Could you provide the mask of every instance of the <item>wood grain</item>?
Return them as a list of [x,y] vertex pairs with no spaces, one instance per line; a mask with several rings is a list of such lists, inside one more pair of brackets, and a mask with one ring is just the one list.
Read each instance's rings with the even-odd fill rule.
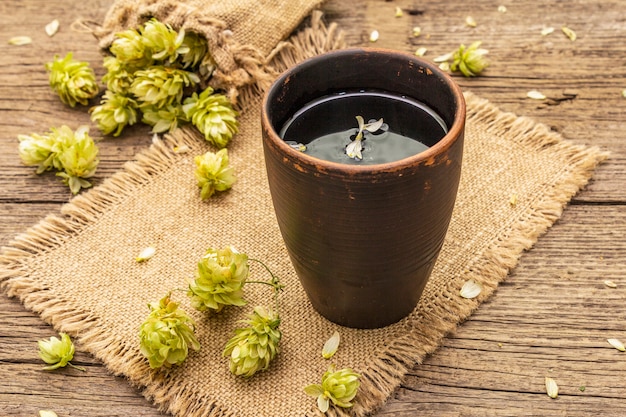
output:
[[[590,416],[626,416],[626,355],[608,345],[606,338],[626,338],[626,275],[626,100],[620,93],[626,86],[626,0],[581,0],[546,2],[541,0],[448,2],[439,0],[403,1],[365,0],[361,1],[329,0],[323,5],[326,21],[339,23],[351,45],[370,46],[369,33],[376,28],[381,34],[376,46],[412,52],[419,47],[427,47],[427,59],[446,53],[461,44],[481,40],[492,64],[482,76],[470,79],[454,76],[461,87],[493,102],[503,110],[532,118],[576,143],[593,145],[612,151],[612,157],[599,168],[587,188],[576,196],[559,220],[520,261],[496,294],[444,341],[441,349],[413,369],[391,400],[376,414],[382,416]],[[62,105],[49,89],[43,64],[55,55],[72,51],[77,58],[90,62],[100,76],[103,71],[95,39],[89,34],[69,28],[77,19],[101,21],[112,1],[98,0],[2,0],[0,8],[0,246],[4,244],[71,198],[67,189],[53,174],[35,175],[32,169],[21,165],[17,153],[17,135],[44,131],[60,123],[76,126],[90,123],[85,108],[72,109]],[[87,368],[85,374],[70,368],[51,373],[42,371],[35,341],[54,335],[54,330],[15,300],[0,294],[0,416],[36,416],[39,409],[53,409],[61,416],[164,416],[121,377],[111,376],[98,360],[78,349],[75,362]],[[95,183],[103,181],[150,142],[149,128],[135,127],[120,138],[100,141],[101,160]],[[561,388],[559,398],[553,401],[545,394],[544,376],[554,377]],[[31,35],[34,44],[20,47],[8,45],[6,41],[16,35]],[[42,28],[55,17],[61,21],[61,30],[50,39]],[[526,92],[535,89],[544,92],[551,100],[540,102],[526,98]],[[573,43],[560,32],[564,24],[576,31],[578,38]],[[472,16],[479,24],[473,29],[464,24],[466,16]],[[550,26],[556,29],[550,36],[540,36],[541,29]],[[422,34],[418,38],[411,35],[414,26],[421,26]],[[602,281],[612,279],[618,288],[608,288]],[[395,17],[395,7],[403,8],[403,17]],[[497,11],[500,4],[508,9],[505,13]]]

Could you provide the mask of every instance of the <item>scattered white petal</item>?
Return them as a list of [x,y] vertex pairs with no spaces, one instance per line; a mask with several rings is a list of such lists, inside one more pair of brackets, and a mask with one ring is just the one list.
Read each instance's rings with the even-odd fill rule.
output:
[[135,258],[137,262],[142,262],[146,261],[152,257],[153,257],[156,252],[156,248],[152,247],[147,247],[141,251],[139,255]]
[[498,7],[498,12],[502,13],[506,13],[507,11],[507,10],[506,6],[502,5],[501,5],[499,6]]
[[157,144],[160,143],[160,139],[158,134],[156,133],[154,133],[152,137],[152,142],[153,144]]
[[395,10],[395,17],[401,17],[403,16],[403,12],[401,8],[400,7],[396,7]]
[[622,97],[626,98],[626,89],[623,89],[621,93]]
[[377,30],[374,30],[370,33],[370,37],[369,38],[370,42],[376,42],[379,38],[379,32]]
[[12,37],[8,42],[9,44],[18,46],[32,43],[32,39],[30,37],[26,36],[15,36],[17,37]]
[[624,352],[626,351],[626,347],[624,345],[620,340],[616,339],[607,339],[608,343],[610,344],[616,349],[622,352]]
[[415,55],[421,57],[425,55],[427,51],[427,48],[423,47],[419,47],[415,52]]
[[460,291],[460,294],[463,298],[472,299],[476,297],[481,293],[483,288],[481,284],[476,282],[473,280],[468,280],[463,286]]
[[413,37],[417,37],[421,35],[421,27],[417,26],[415,26],[412,31]]
[[454,53],[446,53],[448,54],[441,55],[433,59],[433,60],[435,63],[439,63],[448,61],[452,58],[453,54]]
[[335,354],[338,349],[340,341],[340,335],[336,330],[334,333],[325,343],[322,350],[322,355],[324,359],[329,359]]
[[179,146],[175,146],[173,149],[174,152],[180,154],[186,153],[190,151],[192,149],[188,146],[186,145],[183,145]]
[[509,201],[509,204],[514,207],[515,206],[517,205],[518,201],[518,195],[516,194],[511,194]]
[[549,397],[554,399],[558,397],[558,386],[556,382],[553,378],[549,377],[545,377],[545,382],[546,390],[547,394]]
[[45,27],[45,31],[48,36],[51,37],[55,34],[56,34],[59,28],[59,21],[56,19],[48,23]]
[[467,16],[465,20],[465,24],[470,27],[472,27],[472,28],[477,26],[477,23],[475,19],[471,16]]
[[541,34],[542,36],[546,36],[554,32],[554,28],[552,27],[547,27],[543,29],[542,28]]
[[561,29],[564,34],[572,41],[575,41],[577,37],[575,31],[565,26],[564,25]]
[[38,415],[39,413],[39,417],[58,417],[58,416],[54,411],[50,410],[39,410]]
[[443,62],[439,64],[439,69],[440,69],[445,72],[449,72],[450,70],[450,66],[449,62]]
[[615,288],[617,287],[616,283],[610,280],[605,280],[604,283],[604,285],[611,288]]
[[533,99],[539,100],[543,100],[546,99],[546,96],[542,93],[536,90],[532,90],[527,93],[527,97]]

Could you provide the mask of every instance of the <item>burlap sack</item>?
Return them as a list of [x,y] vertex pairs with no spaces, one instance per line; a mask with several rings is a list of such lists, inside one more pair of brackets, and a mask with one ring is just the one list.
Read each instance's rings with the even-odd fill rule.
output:
[[172,26],[176,30],[182,29],[200,34],[207,39],[210,52],[218,67],[209,80],[203,80],[214,88],[226,90],[234,101],[242,87],[253,85],[258,87],[257,91],[264,91],[277,74],[268,64],[268,58],[280,44],[312,10],[324,0],[117,0],[109,10],[101,27],[97,28],[94,33],[102,49],[107,50],[117,33],[127,29],[136,29],[152,17]]

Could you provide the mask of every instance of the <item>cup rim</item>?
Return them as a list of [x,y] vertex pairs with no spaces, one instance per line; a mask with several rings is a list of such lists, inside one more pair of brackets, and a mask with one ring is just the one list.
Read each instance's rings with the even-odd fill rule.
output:
[[[266,91],[262,101],[261,114],[263,130],[267,132],[265,141],[272,145],[279,150],[287,157],[301,164],[323,168],[328,171],[338,171],[350,173],[362,173],[388,171],[397,171],[416,164],[428,163],[439,155],[444,154],[464,133],[466,114],[466,104],[463,93],[459,85],[445,72],[433,63],[411,54],[396,50],[381,48],[365,47],[361,48],[348,48],[323,53],[307,59],[291,67],[282,73],[278,77]],[[337,56],[349,55],[355,53],[366,54],[379,54],[390,55],[417,63],[418,68],[428,71],[430,75],[438,76],[450,90],[457,105],[452,123],[447,132],[437,143],[422,152],[400,159],[386,163],[357,165],[331,161],[312,156],[297,150],[290,146],[281,138],[269,119],[268,113],[269,99],[272,91],[287,80],[303,66],[308,66],[320,61]]]

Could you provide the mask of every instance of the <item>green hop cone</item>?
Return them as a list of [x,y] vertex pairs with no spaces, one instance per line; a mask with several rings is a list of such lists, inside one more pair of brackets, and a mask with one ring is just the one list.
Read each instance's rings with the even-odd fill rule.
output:
[[156,133],[171,132],[177,128],[182,123],[187,122],[187,119],[180,103],[174,103],[161,108],[159,108],[153,105],[145,105],[140,107],[143,115],[142,122],[153,127],[151,132]]
[[73,194],[77,194],[81,188],[87,188],[92,185],[84,178],[90,178],[95,174],[97,166],[99,162],[98,155],[98,147],[88,133],[90,127],[86,126],[81,126],[75,132],[65,125],[60,128],[51,128],[51,137],[56,141],[56,158],[63,171],[56,174],[61,177],[64,183],[69,186]]
[[208,53],[208,46],[205,38],[193,32],[186,32],[182,43],[189,49],[179,58],[184,68],[194,68],[198,67]]
[[163,23],[153,18],[146,23],[141,31],[141,40],[146,49],[150,51],[152,59],[170,63],[174,63],[180,55],[185,54],[189,51],[189,46],[183,43],[185,32],[182,28],[179,33],[172,29],[170,25]]
[[181,364],[186,358],[190,348],[196,351],[200,349],[200,345],[194,334],[195,323],[183,310],[179,309],[179,303],[170,300],[170,294],[168,294],[157,303],[149,303],[151,312],[140,328],[139,336],[141,353],[148,359],[151,368],[171,367],[176,364]]
[[18,135],[19,145],[19,155],[23,163],[28,166],[37,166],[36,174],[40,174],[54,167],[54,159],[56,155],[53,151],[55,140],[47,135],[31,134],[33,135]]
[[96,123],[100,131],[105,135],[111,134],[116,137],[120,135],[122,131],[126,126],[135,124],[138,117],[137,110],[138,106],[136,101],[122,94],[118,94],[111,90],[107,90],[101,100],[101,104],[90,109],[91,115],[91,120]]
[[38,341],[39,353],[40,358],[49,366],[44,367],[43,370],[54,370],[69,365],[83,371],[83,368],[72,365],[70,362],[73,358],[75,352],[75,348],[69,336],[64,333],[60,333],[61,339],[52,336],[49,340],[42,340]]
[[210,86],[199,95],[194,92],[191,97],[186,98],[184,102],[183,108],[188,118],[197,129],[205,136],[206,140],[210,142],[219,148],[223,148],[227,146],[234,134],[238,132],[238,123],[237,119],[238,113],[233,109],[232,105],[227,97],[221,94],[214,94],[214,91]]
[[195,174],[197,184],[201,189],[201,196],[202,200],[210,198],[216,191],[225,191],[231,188],[235,181],[235,176],[233,168],[229,164],[227,149],[220,149],[217,153],[209,152],[195,157],[194,161],[196,165]]
[[226,247],[218,250],[209,249],[198,264],[196,278],[189,286],[188,295],[191,299],[191,303],[194,308],[201,311],[208,311],[220,312],[224,306],[230,305],[241,306],[246,304],[243,298],[243,289],[249,272],[248,255],[240,253],[232,247]]
[[192,87],[199,83],[200,79],[195,73],[175,68],[156,65],[135,72],[133,81],[130,87],[130,92],[142,103],[155,105],[160,108],[176,102],[180,103],[182,99],[185,87]]
[[271,362],[279,352],[279,344],[281,337],[281,333],[279,329],[280,320],[279,315],[262,307],[256,307],[248,319],[242,321],[247,327],[236,329],[234,337],[230,339],[225,348],[223,355],[230,358],[229,364],[231,373],[238,376],[252,377],[258,371],[266,370]]
[[74,108],[78,102],[83,105],[88,105],[88,101],[97,95],[99,91],[94,72],[90,67],[88,63],[74,60],[72,53],[68,53],[64,58],[55,57],[53,61],[45,64],[45,67],[49,73],[49,82],[51,87],[59,96],[62,102]]
[[103,61],[103,66],[107,69],[107,73],[103,76],[102,81],[105,83],[108,90],[117,94],[126,95],[129,90],[133,80],[135,69],[129,67],[123,63],[118,58],[111,56],[106,56]]
[[347,367],[336,372],[332,366],[323,374],[321,384],[311,384],[304,389],[307,394],[313,397],[317,398],[317,406],[323,414],[328,410],[331,402],[336,406],[344,408],[348,408],[353,406],[352,401],[356,395],[360,383],[359,379],[360,375]]
[[453,53],[452,58],[453,62],[449,65],[452,71],[460,71],[464,76],[469,77],[477,76],[488,66],[488,62],[485,57],[489,50],[479,48],[482,42],[478,41],[473,43],[468,48],[463,44]]
[[112,54],[122,63],[131,68],[144,68],[153,64],[153,60],[150,51],[146,49],[141,35],[137,30],[129,29],[124,31],[117,33],[109,49]]

